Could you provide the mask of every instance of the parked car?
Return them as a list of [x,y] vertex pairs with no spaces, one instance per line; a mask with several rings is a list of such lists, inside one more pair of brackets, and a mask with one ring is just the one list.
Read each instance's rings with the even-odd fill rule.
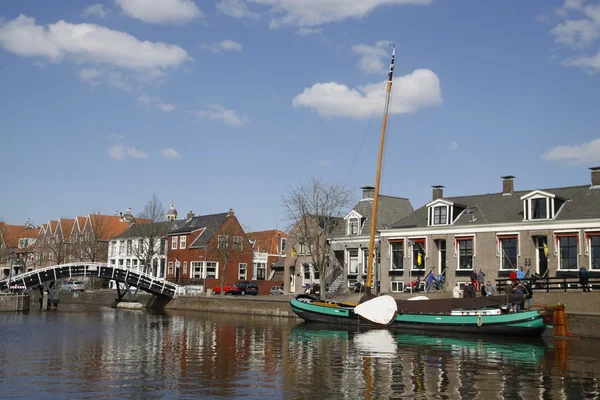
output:
[[257,283],[256,282],[246,281],[237,281],[235,285],[239,288],[241,296],[242,295],[249,294],[253,295],[257,295],[258,294],[258,290],[259,288]]
[[279,286],[273,286],[270,291],[270,295],[283,295],[284,293],[283,287]]
[[83,292],[85,289],[85,285],[83,281],[74,281],[70,280],[68,281],[62,285],[62,290],[73,291],[79,291]]
[[[233,295],[236,294],[240,294],[240,290],[235,284],[227,283],[223,285],[223,291],[225,294],[229,294]],[[221,286],[218,286],[212,289],[214,294],[221,294]]]

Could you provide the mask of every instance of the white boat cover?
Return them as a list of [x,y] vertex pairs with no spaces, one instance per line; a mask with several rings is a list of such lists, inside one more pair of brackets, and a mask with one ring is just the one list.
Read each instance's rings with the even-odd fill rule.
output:
[[396,300],[392,297],[388,295],[382,295],[369,300],[356,306],[354,309],[355,313],[376,324],[387,325],[392,321],[396,314],[397,308]]
[[410,301],[417,300],[428,300],[430,299],[426,296],[421,295],[419,296],[413,297],[406,300],[412,300]]
[[376,358],[392,358],[397,356],[397,344],[395,339],[387,329],[376,329],[355,335],[353,340],[356,346],[364,353],[366,353],[370,356]]

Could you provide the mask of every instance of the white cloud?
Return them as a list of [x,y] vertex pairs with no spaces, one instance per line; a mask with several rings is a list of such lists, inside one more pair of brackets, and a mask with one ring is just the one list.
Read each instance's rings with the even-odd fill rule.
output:
[[319,166],[326,167],[330,167],[332,164],[333,163],[329,160],[321,159],[323,160],[319,160],[315,163]]
[[136,85],[132,81],[134,77],[119,70],[89,68],[80,70],[78,75],[80,80],[94,86],[104,83],[110,87],[119,89],[130,93],[136,89]]
[[36,61],[31,64],[34,66],[42,69],[46,68],[46,64],[40,61]]
[[[307,89],[293,99],[293,105],[297,107],[306,107],[314,109],[322,116],[331,117],[365,118],[371,116],[376,106],[379,112],[383,112],[384,102],[381,97],[385,82],[364,85],[352,89],[345,85],[334,82],[318,83]],[[421,108],[437,106],[443,102],[441,94],[440,83],[436,74],[427,69],[418,69],[408,75],[396,77],[393,84],[390,110],[391,114],[408,113],[415,113]]]
[[214,53],[218,53],[224,51],[232,51],[239,52],[243,50],[243,45],[239,43],[232,40],[227,39],[217,43],[205,44],[201,45],[201,48],[206,49],[210,49]]
[[249,1],[270,7],[269,14],[273,16],[269,24],[271,28],[276,29],[282,26],[288,25],[306,27],[312,27],[331,22],[344,20],[350,18],[361,18],[366,16],[377,7],[387,5],[425,5],[430,4],[432,0],[316,0],[249,0]]
[[321,28],[314,28],[300,27],[295,33],[301,36],[312,36],[319,35],[323,32]]
[[105,8],[102,4],[95,4],[88,7],[83,11],[82,15],[86,17],[92,17],[105,18],[108,14],[109,10]]
[[552,161],[565,162],[571,164],[576,164],[597,165],[600,161],[600,138],[598,138],[578,145],[568,146],[558,146],[545,153],[541,158]]
[[245,125],[248,121],[246,117],[243,117],[233,110],[226,109],[226,108],[219,104],[212,104],[208,105],[208,110],[204,110],[196,112],[195,115],[200,118],[205,118],[211,121],[214,120],[220,121],[227,125],[237,127]]
[[103,65],[137,71],[143,70],[158,74],[168,68],[178,67],[190,58],[185,50],[176,45],[171,45],[159,42],[141,41],[129,34],[93,24],[72,24],[61,20],[46,27],[42,25],[36,25],[34,19],[20,14],[16,19],[12,20],[0,27],[0,44],[8,51],[26,57],[44,57],[54,62],[58,62],[63,58],[68,57],[79,63],[98,63]]
[[581,19],[579,20],[569,20],[556,26],[551,32],[556,38],[556,42],[562,44],[575,48],[579,48],[586,47],[593,43],[600,35],[600,25],[599,25],[588,19]]
[[575,66],[589,71],[593,73],[600,71],[600,52],[592,56],[580,56],[567,59],[563,61],[563,64],[569,66]]
[[128,155],[133,158],[140,159],[144,159],[149,157],[149,155],[133,146],[131,146],[126,149]]
[[360,70],[370,74],[381,73],[387,70],[388,66],[384,61],[385,57],[390,57],[391,52],[389,50],[389,41],[378,41],[374,46],[364,45],[354,45],[351,50],[360,57],[357,67]]
[[457,149],[458,147],[458,143],[456,141],[452,141],[450,145],[451,149]]
[[113,141],[114,144],[107,150],[108,155],[113,159],[122,160],[127,158],[144,159],[148,158],[150,156],[148,154],[134,146],[127,145],[125,136],[119,134],[113,133],[107,137],[108,140]]
[[247,5],[246,0],[221,0],[216,6],[218,11],[224,14],[234,18],[253,20],[260,19],[260,14],[250,11]]
[[197,6],[193,0],[115,0],[116,4],[128,15],[132,17],[148,23],[170,23],[183,24],[197,18],[202,17],[203,13]]
[[164,112],[173,112],[176,108],[175,106],[170,104],[164,103],[160,97],[156,96],[148,96],[144,94],[138,97],[138,101],[140,104],[148,109],[157,109]]
[[163,157],[169,159],[174,159],[181,158],[181,157],[180,153],[175,150],[171,148],[165,148],[167,149],[162,149],[160,152]]

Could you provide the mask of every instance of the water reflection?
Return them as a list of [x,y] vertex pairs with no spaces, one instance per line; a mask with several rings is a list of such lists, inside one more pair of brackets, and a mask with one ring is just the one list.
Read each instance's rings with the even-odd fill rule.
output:
[[139,398],[262,398],[295,399],[325,397],[329,399],[394,398],[488,399],[493,398],[596,398],[600,396],[598,384],[599,341],[511,341],[504,339],[398,333],[382,330],[341,329],[324,325],[296,324],[295,320],[253,316],[175,312],[153,314],[144,312],[61,305],[59,312],[0,315],[0,331],[4,345],[0,349],[0,386],[4,398],[128,397]]

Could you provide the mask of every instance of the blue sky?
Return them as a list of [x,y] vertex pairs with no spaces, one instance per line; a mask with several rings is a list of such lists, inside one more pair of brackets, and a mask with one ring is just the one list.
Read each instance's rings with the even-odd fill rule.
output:
[[500,192],[502,175],[515,175],[516,190],[586,184],[590,182],[588,167],[600,165],[600,84],[600,1],[503,0],[491,1],[398,0],[219,0],[215,2],[184,0],[125,0],[97,1],[67,0],[59,2],[22,1],[0,3],[0,102],[1,144],[5,181],[0,202],[0,215],[6,223],[22,224],[27,217],[37,224],[96,211],[108,214],[131,206],[135,215],[155,192],[167,207],[173,200],[180,213],[214,214],[232,208],[247,230],[286,229],[280,196],[290,187],[313,177],[349,185],[360,199],[360,186],[373,185],[381,120],[382,91],[391,52],[388,42],[397,44],[397,60],[381,193],[409,198],[416,209],[431,199],[431,185],[445,185],[445,196]]

